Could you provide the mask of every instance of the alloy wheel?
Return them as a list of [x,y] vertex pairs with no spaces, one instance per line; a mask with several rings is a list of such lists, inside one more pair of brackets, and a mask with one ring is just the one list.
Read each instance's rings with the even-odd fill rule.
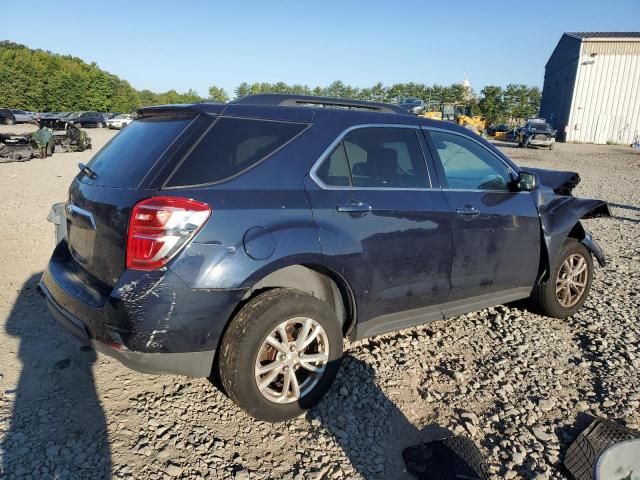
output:
[[305,317],[296,317],[284,321],[279,324],[269,333],[259,349],[255,363],[254,374],[257,388],[264,397],[273,402],[283,404],[295,402],[309,393],[319,382],[327,365],[329,357],[329,344],[327,335],[323,327],[313,319]]
[[574,253],[565,259],[558,273],[556,281],[556,295],[559,302],[564,308],[570,308],[576,305],[582,298],[586,290],[588,279],[588,263],[582,254],[578,253]]

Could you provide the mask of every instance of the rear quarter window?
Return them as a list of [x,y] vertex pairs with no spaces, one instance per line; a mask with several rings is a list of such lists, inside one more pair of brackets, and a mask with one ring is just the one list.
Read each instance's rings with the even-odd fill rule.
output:
[[167,183],[169,187],[196,185],[220,182],[226,180],[247,170],[261,162],[304,130],[307,126],[306,124],[261,120],[221,117],[213,125],[183,162],[178,167]]
[[90,179],[85,176],[82,181],[96,185],[123,188],[136,188],[163,154],[191,123],[194,117],[182,117],[154,117],[140,119],[132,123],[119,133],[94,156],[88,165],[96,174],[96,179]]

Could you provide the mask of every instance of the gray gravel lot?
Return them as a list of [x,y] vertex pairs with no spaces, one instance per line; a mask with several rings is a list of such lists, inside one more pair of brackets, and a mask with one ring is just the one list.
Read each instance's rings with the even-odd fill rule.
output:
[[[579,171],[583,179],[575,195],[611,201],[615,218],[590,220],[585,223],[605,250],[609,264],[596,270],[591,296],[580,313],[565,321],[538,316],[514,306],[503,306],[347,345],[344,365],[331,392],[321,404],[304,417],[275,426],[249,419],[206,380],[141,375],[125,368],[117,362],[84,348],[55,325],[34,287],[53,247],[52,226],[44,221],[51,203],[62,200],[80,161],[86,161],[92,153],[57,153],[51,158],[0,166],[0,223],[3,227],[0,275],[0,478],[65,479],[129,478],[160,479],[187,478],[287,479],[356,478],[407,478],[400,455],[404,447],[451,431],[472,437],[486,457],[495,478],[565,479],[559,465],[579,415],[600,415],[640,429],[640,152],[624,147],[558,144],[554,151],[500,147],[522,165]],[[97,150],[116,132],[88,129]]]

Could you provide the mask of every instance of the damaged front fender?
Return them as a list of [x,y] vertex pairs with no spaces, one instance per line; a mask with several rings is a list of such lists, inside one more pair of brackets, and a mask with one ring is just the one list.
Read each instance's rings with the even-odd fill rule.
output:
[[581,241],[593,255],[597,260],[601,267],[606,266],[606,260],[603,252],[601,248],[597,242],[593,238],[591,234],[588,230],[584,230],[585,236]]
[[595,199],[582,199],[564,195],[558,195],[549,188],[540,188],[535,196],[540,216],[546,254],[546,265],[542,265],[539,281],[545,281],[556,262],[561,248],[568,237],[576,238],[584,244],[603,267],[607,263],[601,248],[593,239],[590,233],[582,225],[580,220],[584,219],[611,216],[608,204],[604,201]]

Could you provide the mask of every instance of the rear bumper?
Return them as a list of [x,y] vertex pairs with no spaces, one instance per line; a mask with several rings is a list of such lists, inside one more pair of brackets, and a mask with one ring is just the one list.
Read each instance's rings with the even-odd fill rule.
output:
[[157,374],[165,373],[178,374],[194,377],[206,377],[210,376],[214,358],[215,350],[195,352],[167,353],[155,353],[139,352],[124,350],[92,338],[87,325],[62,308],[55,299],[42,281],[38,287],[46,300],[49,311],[58,324],[82,342],[91,345],[95,350],[119,361],[128,368],[142,373]]
[[216,349],[225,325],[245,293],[243,289],[210,290],[192,289],[169,269],[147,272],[126,270],[113,288],[99,284],[79,268],[69,253],[67,244],[64,239],[57,246],[47,268],[44,272],[39,287],[55,320],[78,338],[93,345],[95,349],[117,359],[130,368],[146,373],[172,373],[204,378],[210,375]]

